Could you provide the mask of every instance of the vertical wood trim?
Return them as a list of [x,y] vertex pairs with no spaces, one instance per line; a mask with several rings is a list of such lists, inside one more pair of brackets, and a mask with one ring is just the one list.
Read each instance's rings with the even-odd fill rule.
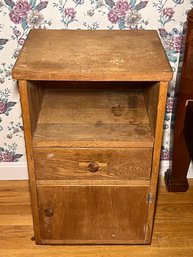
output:
[[155,209],[157,185],[157,182],[159,173],[160,157],[162,140],[163,132],[163,124],[165,112],[166,100],[168,86],[168,82],[162,82],[161,80],[160,85],[156,85],[159,87],[159,98],[157,112],[157,116],[155,130],[155,139],[152,163],[152,173],[150,188],[150,192],[152,195],[152,203],[149,203],[148,211],[148,215],[147,222],[148,228],[146,236],[146,241],[150,243],[151,239],[153,226]]
[[26,151],[28,166],[29,182],[31,199],[32,211],[33,220],[36,242],[40,242],[39,219],[38,214],[37,192],[35,179],[34,164],[33,152],[32,143],[32,125],[30,120],[30,116],[32,115],[30,112],[30,108],[28,91],[27,86],[27,81],[23,80],[22,80],[20,81],[19,82],[19,87],[21,103],[23,121],[25,142]]
[[43,96],[43,87],[36,82],[34,83],[30,82],[32,81],[27,81],[27,87],[28,97],[29,107],[30,117],[31,125],[32,137],[33,137],[36,127],[40,110]]
[[144,99],[145,99],[146,106],[148,113],[150,125],[154,138],[155,138],[156,123],[157,119],[157,109],[159,97],[159,82],[157,82],[148,87],[144,85],[143,91],[144,95]]

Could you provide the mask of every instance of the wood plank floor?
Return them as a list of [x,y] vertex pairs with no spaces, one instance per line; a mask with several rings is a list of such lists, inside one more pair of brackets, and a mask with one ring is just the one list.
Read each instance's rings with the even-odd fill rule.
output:
[[193,256],[193,180],[190,180],[190,190],[186,193],[170,193],[166,192],[162,182],[160,183],[159,190],[152,244],[144,246],[78,246],[41,246],[35,245],[34,241],[30,241],[33,234],[32,222],[30,206],[30,200],[27,181],[0,181],[0,257],[38,257],[40,256],[53,257],[118,257],[188,257]]

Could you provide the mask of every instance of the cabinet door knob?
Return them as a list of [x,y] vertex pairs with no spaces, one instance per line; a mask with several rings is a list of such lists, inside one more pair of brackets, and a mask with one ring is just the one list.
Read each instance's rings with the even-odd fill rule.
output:
[[91,172],[97,172],[99,169],[99,165],[97,163],[93,162],[91,162],[88,166],[88,170]]
[[54,212],[54,210],[50,208],[46,208],[44,211],[44,215],[47,217],[49,217],[53,216]]

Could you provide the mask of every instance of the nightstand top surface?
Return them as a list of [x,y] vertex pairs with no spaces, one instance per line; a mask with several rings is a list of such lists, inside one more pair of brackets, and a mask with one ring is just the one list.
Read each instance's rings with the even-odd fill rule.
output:
[[13,77],[18,80],[42,80],[95,81],[168,81],[172,79],[172,71],[162,46],[158,35],[156,31],[131,31],[109,30],[94,31],[88,30],[31,30],[18,58],[13,70]]

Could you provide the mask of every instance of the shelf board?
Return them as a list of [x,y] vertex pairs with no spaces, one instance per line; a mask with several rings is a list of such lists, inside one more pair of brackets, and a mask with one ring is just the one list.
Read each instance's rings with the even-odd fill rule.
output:
[[149,123],[148,115],[146,109],[143,95],[141,90],[117,91],[118,90],[104,91],[85,91],[85,92],[76,90],[70,91],[51,89],[46,89],[44,95],[36,129],[34,136],[33,141],[35,147],[121,147],[153,147],[153,139]]

